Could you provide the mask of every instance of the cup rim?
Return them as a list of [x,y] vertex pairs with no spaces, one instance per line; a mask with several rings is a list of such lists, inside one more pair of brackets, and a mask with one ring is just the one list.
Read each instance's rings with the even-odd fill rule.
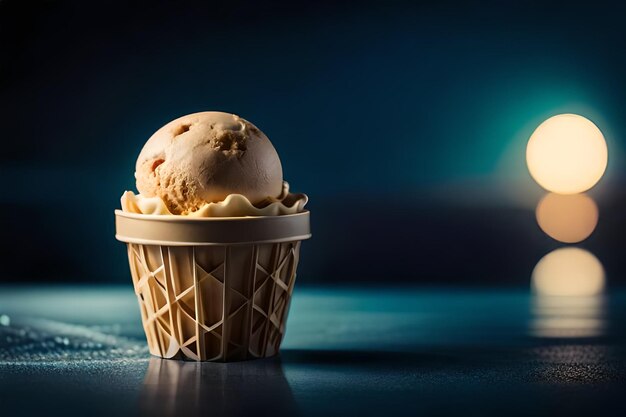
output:
[[308,210],[298,213],[285,215],[273,216],[223,217],[200,218],[176,215],[148,215],[124,212],[120,210],[115,210],[115,219],[116,239],[123,242],[150,245],[173,246],[223,246],[247,244],[277,243],[303,240],[311,237],[310,228],[310,214]]

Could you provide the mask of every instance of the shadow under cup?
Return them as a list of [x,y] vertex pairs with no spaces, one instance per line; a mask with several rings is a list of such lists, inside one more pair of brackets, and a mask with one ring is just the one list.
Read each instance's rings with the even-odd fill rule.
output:
[[284,334],[291,296],[295,281],[301,241],[310,237],[309,212],[281,216],[216,218],[192,218],[183,216],[146,215],[123,212],[116,210],[116,238],[126,243],[134,288],[139,301],[144,329],[151,354],[165,358],[176,358],[203,361],[234,361],[273,356],[277,353]]

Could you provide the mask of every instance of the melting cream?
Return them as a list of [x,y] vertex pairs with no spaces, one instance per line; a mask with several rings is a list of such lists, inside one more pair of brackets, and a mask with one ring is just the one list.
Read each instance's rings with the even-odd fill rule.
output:
[[[277,198],[270,198],[258,207],[252,204],[243,194],[230,194],[222,202],[206,203],[197,210],[185,215],[191,217],[234,217],[257,216],[274,216],[292,214],[302,212],[309,198],[304,194],[289,193],[289,184],[284,181],[281,196]],[[124,212],[155,215],[175,215],[170,212],[165,203],[159,196],[147,197],[127,191],[121,196],[121,207]]]

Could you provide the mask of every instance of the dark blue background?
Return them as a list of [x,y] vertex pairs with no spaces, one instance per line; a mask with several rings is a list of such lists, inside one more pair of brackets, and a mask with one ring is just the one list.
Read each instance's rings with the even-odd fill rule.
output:
[[293,190],[309,194],[314,238],[303,245],[299,282],[392,282],[527,285],[532,267],[544,253],[561,245],[544,235],[535,224],[533,209],[542,193],[529,177],[524,164],[524,144],[537,124],[555,113],[574,112],[590,117],[606,135],[610,158],[608,172],[593,193],[600,207],[600,225],[584,244],[605,264],[610,284],[624,282],[624,202],[623,181],[626,93],[626,9],[617,3],[589,2],[462,2],[458,1],[361,3],[238,2],[200,3],[152,2],[141,3],[1,1],[0,6],[0,139],[1,216],[0,281],[130,282],[124,247],[114,239],[113,214],[123,190],[134,189],[134,162],[144,142],[158,127],[183,114],[206,110],[232,111],[258,125],[270,138],[281,156],[285,175]]

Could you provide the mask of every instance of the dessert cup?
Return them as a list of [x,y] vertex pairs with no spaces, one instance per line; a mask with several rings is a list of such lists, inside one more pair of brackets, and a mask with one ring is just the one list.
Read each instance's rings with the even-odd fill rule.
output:
[[274,356],[278,352],[285,330],[290,301],[295,281],[301,241],[310,238],[309,212],[278,216],[193,218],[187,216],[135,214],[116,210],[116,238],[127,244],[129,262],[135,292],[138,298],[144,327],[150,352],[155,356],[200,361],[235,361]]

